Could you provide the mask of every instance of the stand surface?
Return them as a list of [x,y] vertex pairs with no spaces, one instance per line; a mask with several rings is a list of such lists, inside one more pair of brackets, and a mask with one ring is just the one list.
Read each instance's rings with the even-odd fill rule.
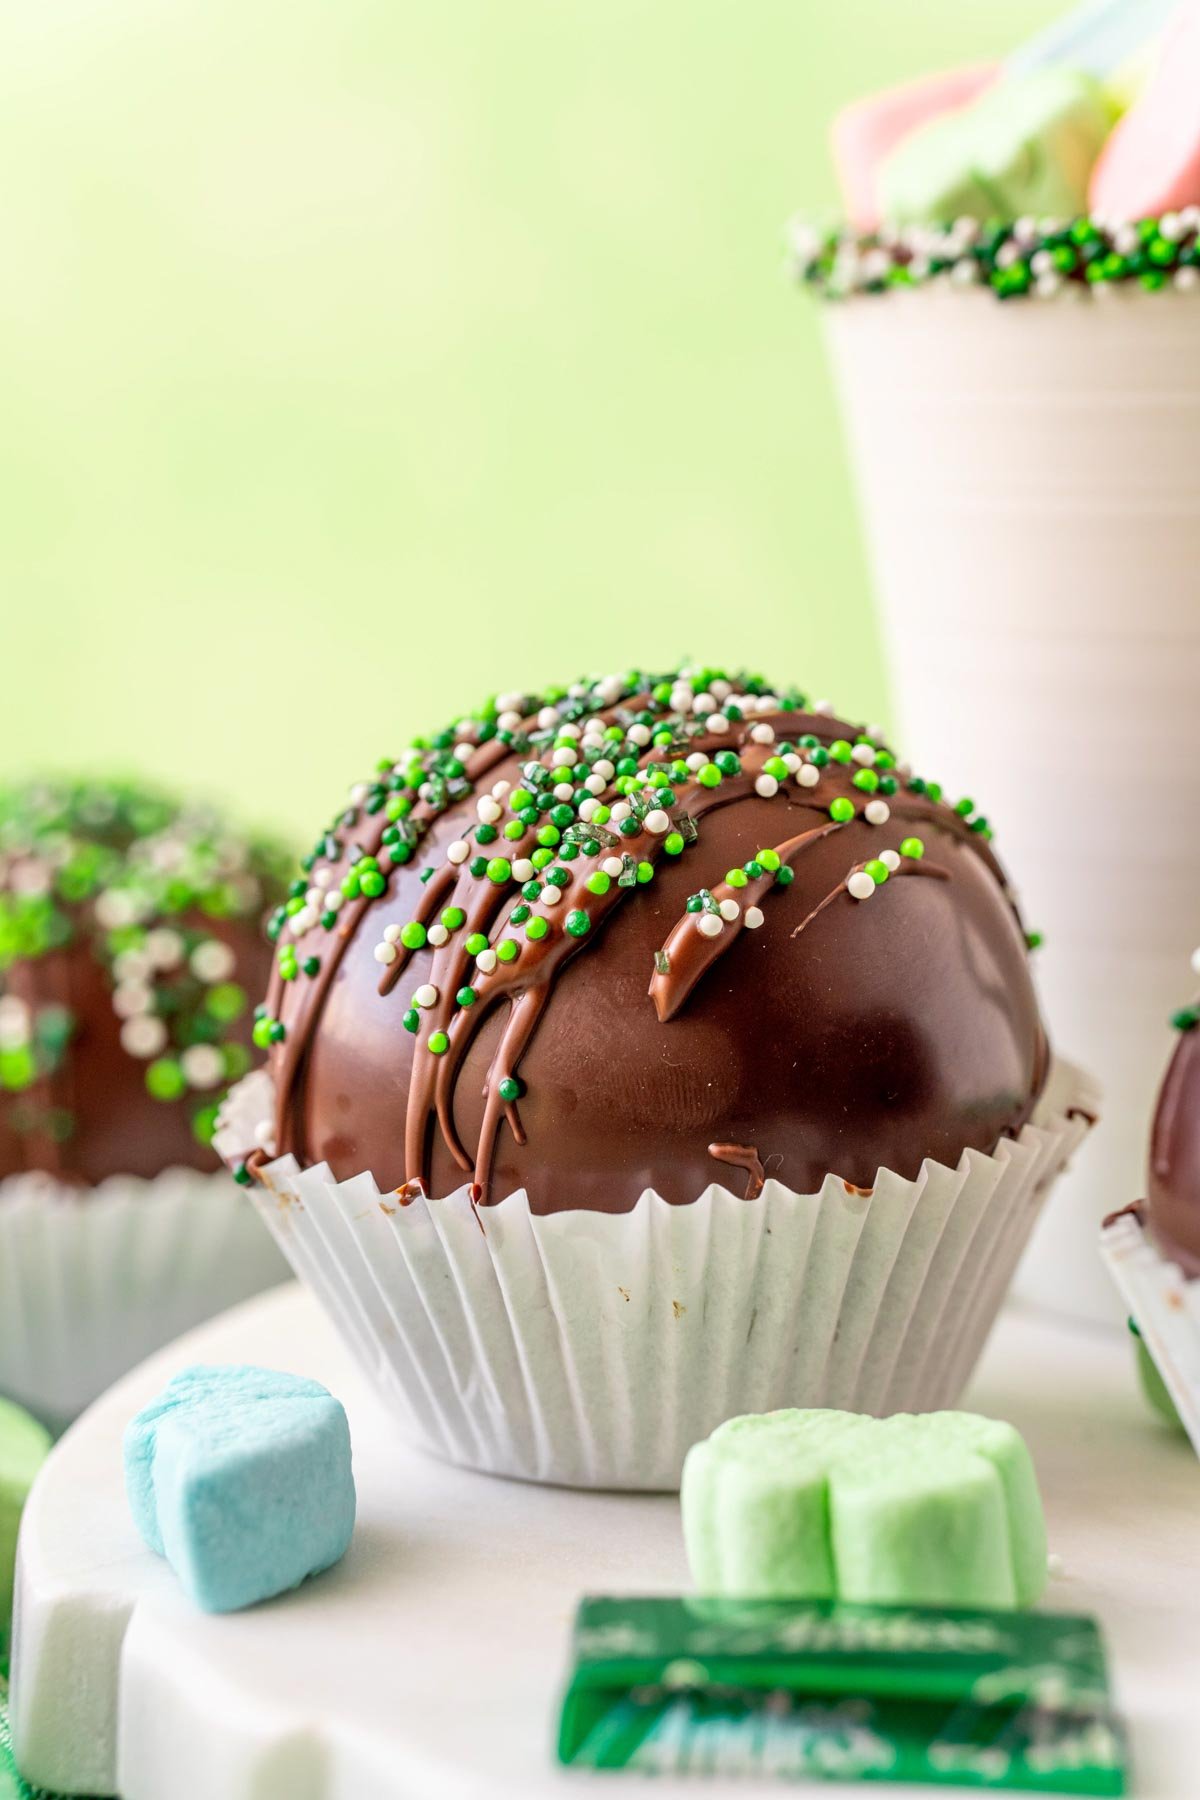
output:
[[[58,1445],[31,1496],[22,1536],[14,1725],[26,1774],[53,1787],[146,1800],[547,1800],[581,1791],[582,1780],[555,1769],[550,1752],[574,1606],[582,1592],[682,1592],[688,1585],[675,1497],[584,1493],[528,1486],[452,1469],[404,1447],[309,1297],[292,1284],[238,1308],[150,1359],[93,1407]],[[966,1403],[1016,1423],[1027,1435],[1044,1489],[1052,1549],[1062,1561],[1044,1604],[1098,1614],[1107,1633],[1119,1701],[1131,1725],[1138,1800],[1186,1800],[1200,1791],[1200,1466],[1187,1444],[1157,1423],[1137,1392],[1130,1345],[1120,1338],[1013,1313],[1002,1317]],[[360,1519],[345,1562],[294,1594],[243,1614],[208,1618],[189,1608],[167,1567],[136,1538],[123,1496],[119,1440],[128,1418],[180,1367],[193,1360],[250,1362],[317,1377],[345,1402],[352,1426]],[[611,1777],[614,1796],[727,1800],[747,1784],[648,1782]],[[879,1797],[887,1789],[857,1785],[821,1791]]]

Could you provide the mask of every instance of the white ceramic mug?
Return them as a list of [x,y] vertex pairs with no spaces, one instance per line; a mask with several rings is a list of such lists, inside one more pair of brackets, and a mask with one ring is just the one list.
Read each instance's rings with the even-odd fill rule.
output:
[[1098,1075],[1105,1094],[1103,1119],[1058,1190],[1023,1265],[1017,1290],[1074,1317],[1113,1321],[1119,1311],[1096,1250],[1099,1219],[1143,1193],[1149,1119],[1172,1040],[1168,1015],[1190,997],[1189,955],[1200,938],[1200,296],[1130,289],[1074,299],[1009,301],[938,287],[829,304],[826,321],[857,478],[897,709],[897,739],[920,773],[945,782],[950,798],[969,794],[995,825],[997,850],[1017,883],[1028,925],[1046,934],[1036,965],[1054,1044]]

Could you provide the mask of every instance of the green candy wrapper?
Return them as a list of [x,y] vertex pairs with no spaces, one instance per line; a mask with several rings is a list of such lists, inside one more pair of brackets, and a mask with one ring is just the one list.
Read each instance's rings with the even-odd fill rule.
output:
[[564,1765],[648,1774],[747,1775],[919,1782],[1083,1795],[1122,1795],[1125,1791],[1124,1741],[1110,1699],[1102,1640],[1093,1619],[1062,1615],[793,1602],[595,1597],[582,1601],[575,1622],[573,1671],[561,1714],[557,1756]]

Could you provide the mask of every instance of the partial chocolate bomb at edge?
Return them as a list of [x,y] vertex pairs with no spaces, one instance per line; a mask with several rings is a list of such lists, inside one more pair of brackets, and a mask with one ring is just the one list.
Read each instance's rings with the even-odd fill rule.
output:
[[252,1007],[267,983],[271,956],[262,931],[263,915],[284,895],[283,860],[278,848],[234,835],[214,814],[128,783],[35,783],[0,790],[0,1177],[39,1171],[71,1185],[90,1187],[113,1175],[153,1177],[169,1167],[220,1168],[209,1140],[221,1096],[250,1063]]
[[1194,1024],[1182,1031],[1162,1084],[1151,1135],[1147,1215],[1148,1226],[1161,1249],[1191,1277],[1200,1276],[1200,1030]]
[[882,1167],[912,1178],[926,1157],[954,1165],[967,1147],[989,1152],[1027,1121],[1046,1078],[1048,1052],[1029,972],[1026,939],[980,815],[894,764],[881,739],[808,707],[803,696],[705,673],[573,689],[548,700],[510,696],[359,787],[309,858],[306,908],[273,921],[280,954],[258,1035],[269,1043],[277,1097],[276,1150],[327,1163],[340,1180],[368,1169],[386,1190],[416,1180],[436,1196],[473,1181],[482,1203],[525,1188],[535,1210],[628,1210],[647,1186],[674,1202],[689,1202],[714,1181],[749,1195],[768,1177],[810,1191],[829,1173],[869,1190]]

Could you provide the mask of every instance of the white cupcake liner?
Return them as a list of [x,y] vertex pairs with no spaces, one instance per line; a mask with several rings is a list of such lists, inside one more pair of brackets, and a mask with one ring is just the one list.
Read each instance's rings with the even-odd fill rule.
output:
[[1128,1214],[1119,1214],[1101,1229],[1100,1250],[1118,1291],[1168,1391],[1195,1451],[1200,1455],[1200,1279],[1188,1279],[1178,1265],[1162,1254],[1144,1227]]
[[[827,1406],[876,1413],[939,1408],[954,1403],[968,1378],[1049,1185],[1084,1136],[1097,1103],[1090,1081],[1069,1065],[1058,1064],[1032,1123],[990,1156],[966,1151],[955,1170],[927,1161],[914,1181],[882,1170],[869,1198],[830,1174],[816,1193],[799,1195],[772,1181],[750,1202],[714,1184],[689,1205],[671,1205],[649,1190],[623,1215],[567,1210],[537,1217],[521,1191],[477,1212],[465,1188],[443,1199],[402,1201],[365,1173],[339,1184],[324,1164],[303,1171],[290,1155],[268,1163],[253,1197],[288,1260],[325,1308],[407,1438],[451,1461],[498,1474],[589,1487],[673,1490],[687,1449],[731,1415],[786,1406]],[[234,1092],[218,1138],[225,1154],[255,1142],[270,1104],[269,1079],[259,1074]]]
[[173,1169],[151,1180],[118,1176],[84,1192],[35,1173],[0,1181],[0,1391],[61,1429],[116,1378],[154,1350],[218,1312],[286,1278],[288,1270],[244,1194],[226,1174]]

